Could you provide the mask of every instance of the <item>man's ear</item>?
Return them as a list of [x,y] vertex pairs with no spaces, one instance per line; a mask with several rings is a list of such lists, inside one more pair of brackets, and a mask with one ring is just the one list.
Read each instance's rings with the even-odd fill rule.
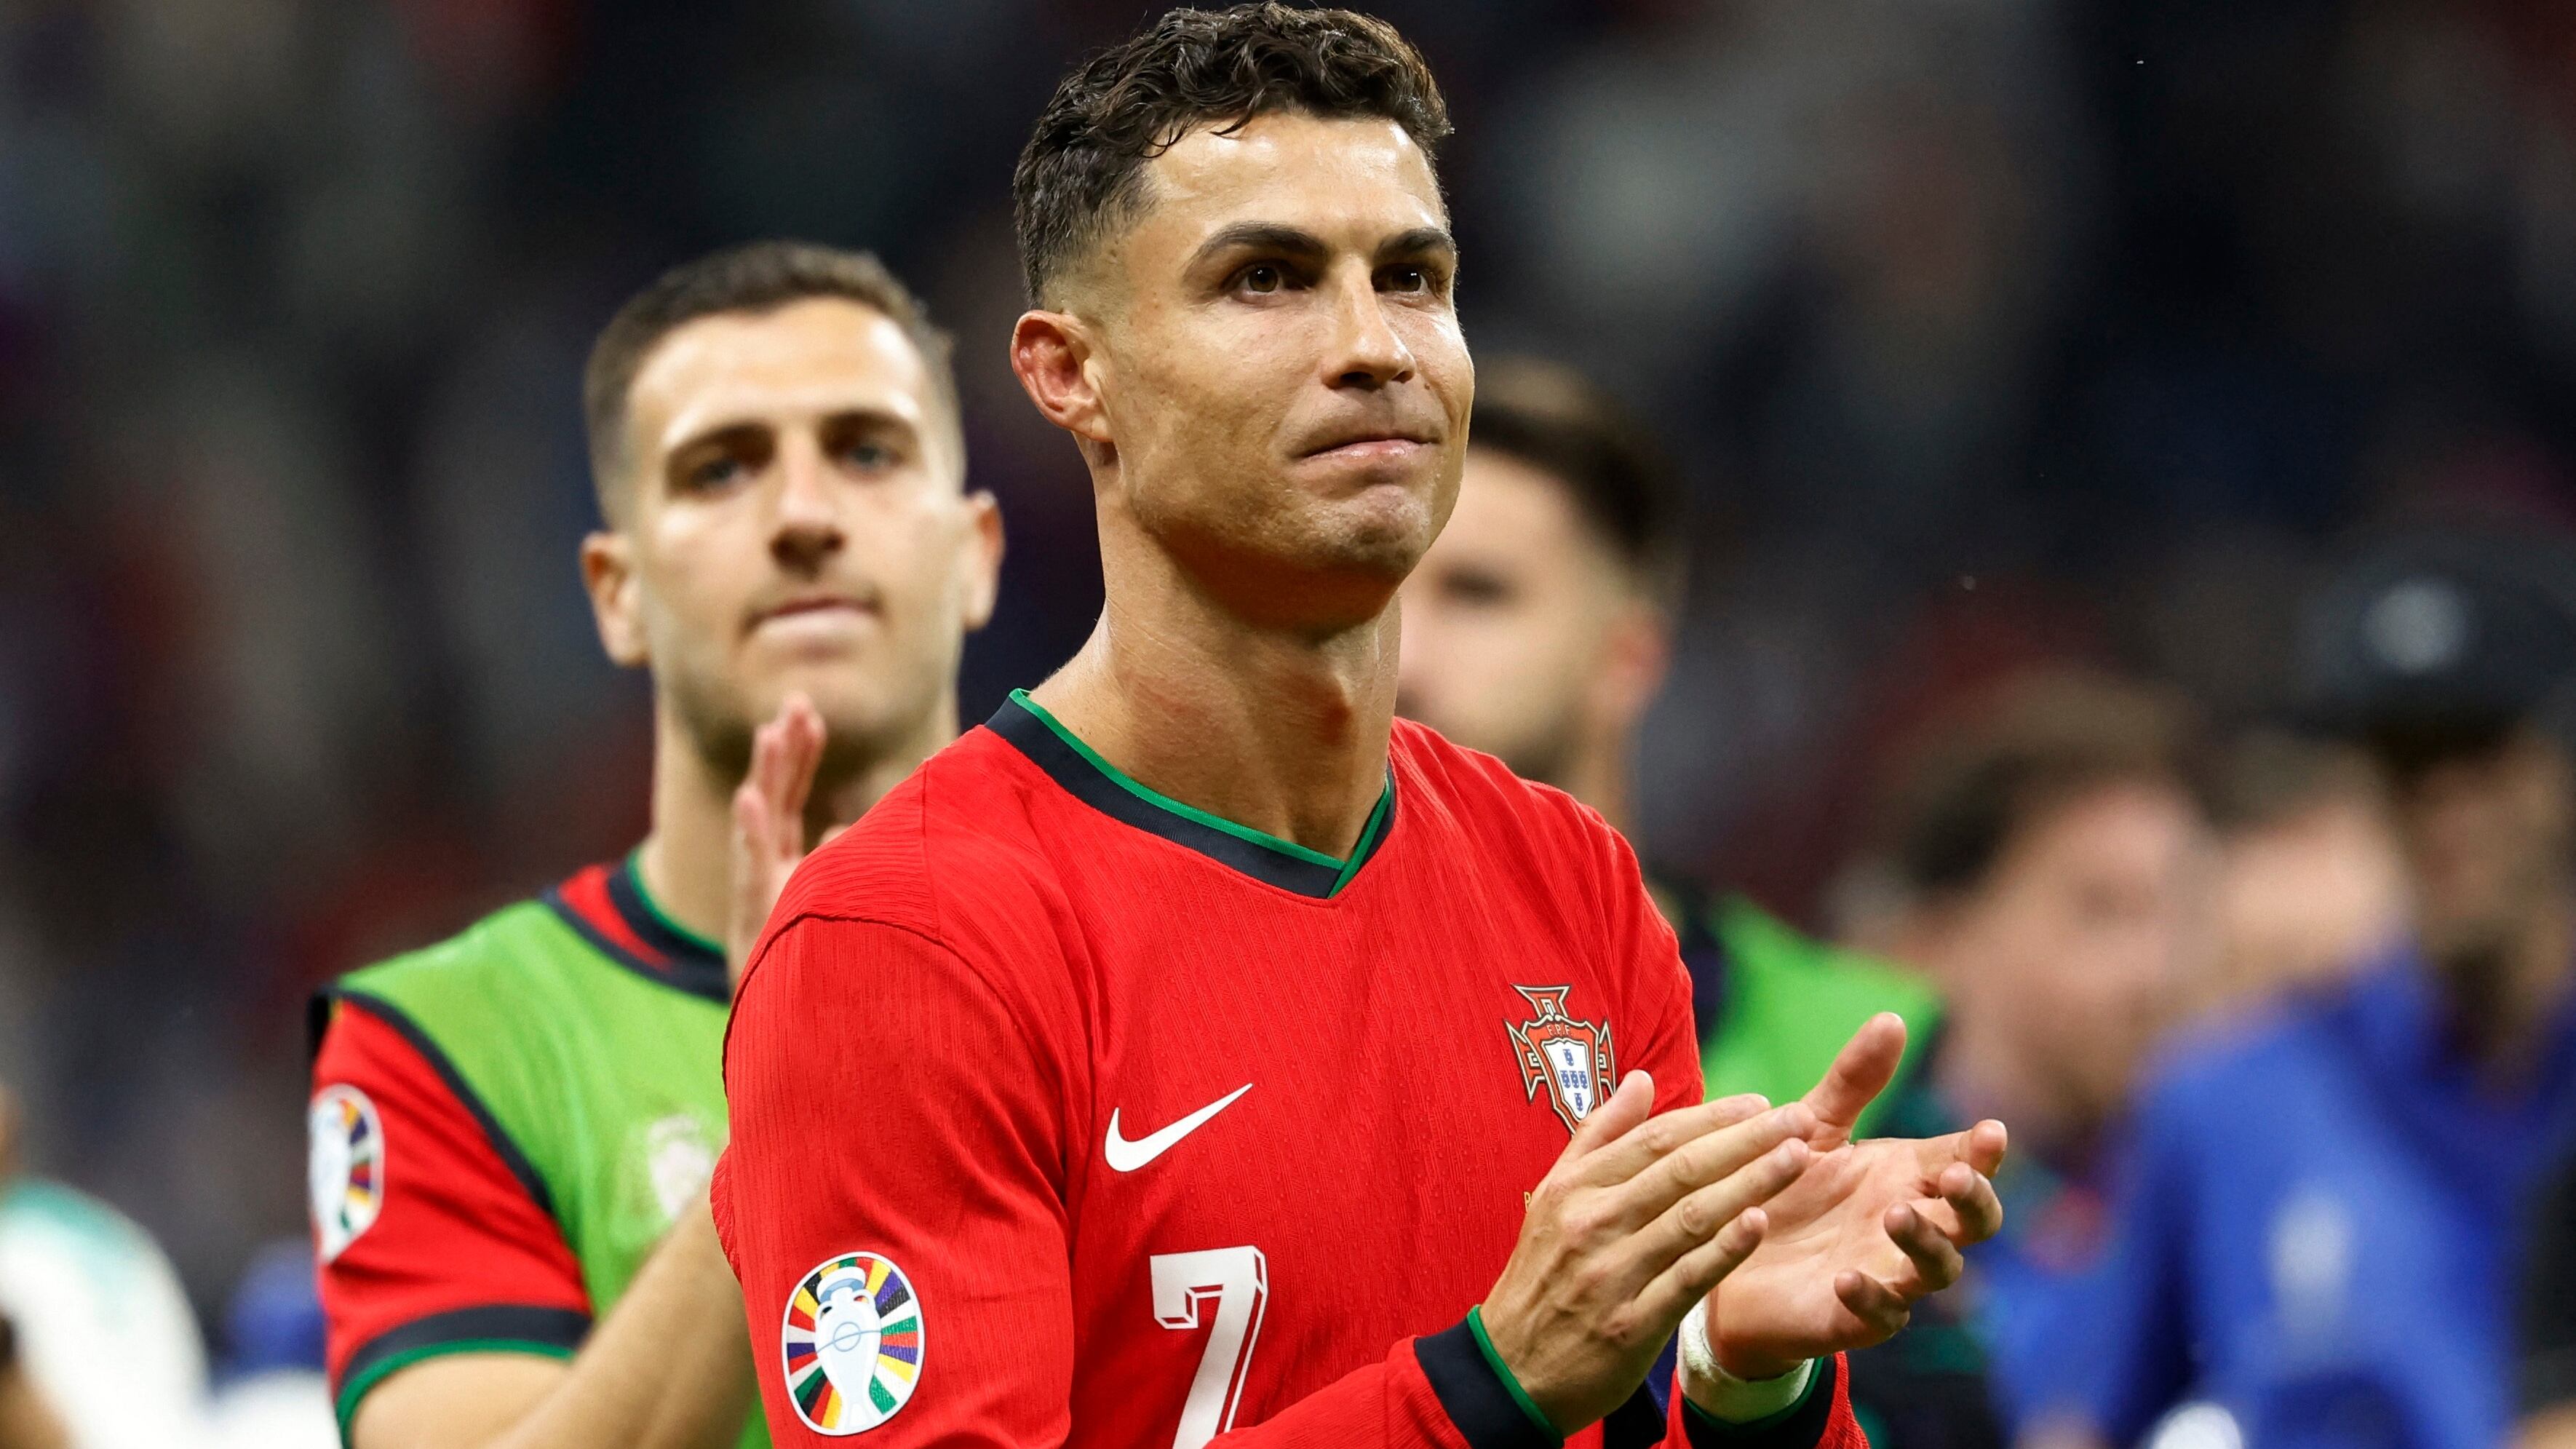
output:
[[990,620],[996,604],[999,574],[1005,548],[1004,526],[998,501],[989,491],[967,494],[966,503],[972,513],[971,534],[964,546],[969,550],[963,594],[963,626],[969,632],[980,629]]
[[1591,694],[1598,723],[1620,738],[1632,731],[1660,692],[1670,666],[1672,623],[1664,608],[1641,596],[1623,601],[1605,636]]
[[1010,360],[1016,377],[1043,417],[1087,444],[1107,446],[1110,442],[1096,336],[1084,321],[1070,313],[1036,310],[1024,313],[1014,326]]
[[640,604],[640,583],[633,564],[631,540],[621,532],[602,530],[587,534],[580,549],[581,572],[604,650],[613,662],[624,667],[644,667],[650,663]]

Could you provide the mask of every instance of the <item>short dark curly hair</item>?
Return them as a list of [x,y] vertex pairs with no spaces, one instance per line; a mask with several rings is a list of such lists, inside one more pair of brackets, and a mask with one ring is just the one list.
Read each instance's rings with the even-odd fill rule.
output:
[[1013,184],[1017,236],[1030,300],[1041,305],[1069,264],[1142,209],[1144,165],[1196,128],[1214,122],[1230,130],[1264,114],[1293,110],[1329,119],[1380,118],[1395,121],[1428,156],[1452,130],[1445,102],[1421,55],[1390,24],[1344,9],[1299,9],[1273,1],[1214,11],[1176,8],[1125,42],[1096,53],[1065,78],[1049,101],[1018,161]]

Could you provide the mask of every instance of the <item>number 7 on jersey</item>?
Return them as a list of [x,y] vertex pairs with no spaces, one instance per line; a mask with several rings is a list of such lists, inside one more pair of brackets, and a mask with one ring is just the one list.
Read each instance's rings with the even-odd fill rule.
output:
[[1154,1256],[1149,1260],[1153,1306],[1157,1321],[1167,1329],[1183,1330],[1201,1327],[1203,1303],[1214,1297],[1215,1311],[1201,1362],[1191,1384],[1173,1442],[1173,1449],[1198,1449],[1231,1426],[1260,1327],[1267,1296],[1266,1261],[1257,1247],[1242,1246]]

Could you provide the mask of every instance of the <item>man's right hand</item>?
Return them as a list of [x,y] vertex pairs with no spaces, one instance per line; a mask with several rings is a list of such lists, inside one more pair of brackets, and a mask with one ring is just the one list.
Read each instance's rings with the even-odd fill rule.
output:
[[1655,1087],[1646,1072],[1633,1072],[1584,1121],[1562,1156],[1534,1192],[1514,1253],[1480,1311],[1488,1338],[1525,1393],[1564,1435],[1596,1421],[1631,1397],[1684,1317],[1759,1244],[1768,1225],[1760,1205],[1799,1178],[1811,1155],[1805,1138],[1817,1128],[1812,1110],[1800,1102],[1773,1109],[1760,1097],[1729,1097],[1650,1118]]

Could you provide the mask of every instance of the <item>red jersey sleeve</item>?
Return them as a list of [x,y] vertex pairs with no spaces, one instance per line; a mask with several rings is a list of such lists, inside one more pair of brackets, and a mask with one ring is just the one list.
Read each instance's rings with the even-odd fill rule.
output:
[[467,1350],[569,1355],[589,1330],[590,1308],[579,1268],[547,1205],[544,1185],[428,1037],[388,1002],[335,992],[316,1004],[325,1017],[313,1069],[310,1173],[319,1292],[327,1323],[327,1365],[344,1431],[363,1395],[392,1373],[427,1356]]
[[[1072,1309],[1056,1077],[986,980],[943,944],[902,926],[809,918],[785,927],[766,944],[737,999],[724,1053],[730,1136],[711,1190],[718,1231],[742,1287],[764,1407],[778,1445],[824,1443],[814,1423],[842,1432],[890,1414],[870,1438],[881,1449],[921,1444],[1038,1445],[1064,1438],[1072,1367]],[[853,1376],[829,1356],[848,1269],[885,1281],[865,1286],[877,1327],[899,1338]],[[884,1402],[844,1401],[835,1385],[874,1384]],[[901,1286],[903,1302],[889,1302],[886,1280]]]
[[1645,886],[1638,860],[1626,840],[1588,808],[1568,802],[1588,829],[1592,875],[1604,913],[1608,959],[1622,963],[1628,973],[1627,991],[1636,1008],[1629,1018],[1642,1030],[1630,1056],[1622,1056],[1622,1070],[1646,1069],[1656,1085],[1654,1110],[1657,1114],[1700,1103],[1704,1092],[1688,971],[1680,956],[1678,940]]

